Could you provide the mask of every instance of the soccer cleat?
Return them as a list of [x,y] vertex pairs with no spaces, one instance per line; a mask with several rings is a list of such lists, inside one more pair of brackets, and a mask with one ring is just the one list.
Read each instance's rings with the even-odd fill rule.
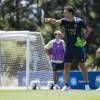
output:
[[85,86],[85,90],[90,90],[90,87],[87,83]]
[[63,88],[61,89],[64,91],[70,90],[69,89],[65,84]]

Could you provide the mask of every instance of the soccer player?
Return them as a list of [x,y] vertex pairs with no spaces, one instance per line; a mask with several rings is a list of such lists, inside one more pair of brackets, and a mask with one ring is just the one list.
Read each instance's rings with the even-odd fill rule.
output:
[[[63,59],[65,47],[65,42],[61,39],[62,35],[61,31],[55,31],[54,33],[55,37],[56,38],[52,40],[48,42],[48,43],[45,47],[45,51],[48,55],[50,57],[52,66],[53,74],[54,85],[53,89],[60,89],[60,88],[57,83],[57,71],[60,70],[62,71],[62,75],[64,75],[64,66]],[[49,51],[50,49],[51,53]]]
[[[67,6],[63,8],[65,9],[64,10],[63,12],[64,18],[62,18],[59,20],[58,20],[51,18],[45,18],[44,21],[53,24],[64,26],[65,30],[65,35],[66,47],[64,55],[64,80],[65,84],[63,88],[61,89],[64,90],[68,90],[68,84],[69,72],[71,64],[71,62],[73,58],[73,56],[76,56],[77,59],[79,63],[78,63],[80,67],[81,71],[82,69],[82,73],[85,83],[85,90],[90,90],[89,84],[88,81],[88,73],[85,67],[85,51],[84,47],[86,43],[86,40],[90,32],[90,27],[80,18],[74,16],[74,12],[75,12],[74,8],[71,6]],[[84,29],[86,33],[85,33],[83,37],[82,38],[81,31],[83,29]]]

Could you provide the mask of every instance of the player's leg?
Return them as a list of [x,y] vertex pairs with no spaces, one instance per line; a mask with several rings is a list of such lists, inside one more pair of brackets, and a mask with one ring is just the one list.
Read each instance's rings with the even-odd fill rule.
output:
[[85,83],[85,90],[90,90],[89,84],[88,81],[88,74],[87,70],[85,66],[85,63],[84,62],[80,62],[79,65],[82,72],[82,75],[84,79]]
[[63,81],[64,79],[64,69],[60,70],[62,71]]
[[53,71],[53,75],[54,85],[53,89],[56,90],[60,89],[60,88],[57,83],[57,71]]
[[72,52],[71,48],[70,48],[66,49],[66,50],[64,54],[64,82],[65,84],[63,88],[61,89],[64,90],[69,90],[69,87],[68,89],[69,85],[68,84],[69,74],[71,63],[73,56],[70,52],[70,49]]
[[82,75],[84,79],[85,83],[88,83],[88,74],[87,70],[85,66],[85,63],[83,62],[79,62],[79,66],[82,72]]
[[64,90],[71,90],[71,87],[68,85],[69,75],[71,63],[65,63],[64,72],[64,82],[65,84],[63,88],[61,89]]
[[64,66],[64,82],[67,86],[68,84],[69,74],[71,63],[65,63]]
[[60,63],[58,67],[58,71],[59,69],[62,73],[63,79],[64,81],[64,63]]
[[53,89],[56,89],[54,90],[59,89],[60,89],[60,88],[57,83],[57,70],[59,69],[57,69],[59,65],[60,64],[54,63],[52,63],[53,75],[54,86]]
[[57,84],[57,77],[56,79],[57,73],[56,64],[57,63],[51,62],[53,73],[53,78],[54,84]]
[[85,84],[85,88],[86,90],[90,90],[90,88],[88,84],[88,74],[87,70],[85,66],[85,52],[84,47],[80,48],[81,47],[77,47],[77,48],[76,52],[77,50],[76,54],[79,64],[80,70],[81,68],[83,79],[84,77]]
[[54,85],[57,84],[57,71],[53,71],[53,77]]

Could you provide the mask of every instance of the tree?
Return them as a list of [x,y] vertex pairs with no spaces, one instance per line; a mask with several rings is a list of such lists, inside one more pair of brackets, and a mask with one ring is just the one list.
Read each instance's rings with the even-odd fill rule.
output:
[[[1,0],[0,3],[0,29],[3,30],[24,30],[37,31],[41,31],[43,34],[45,42],[46,43],[53,38],[53,34],[52,34],[55,30],[60,29],[63,33],[64,31],[64,29],[60,27],[54,25],[48,24],[48,25],[43,24],[43,18],[46,17],[52,17],[58,19],[60,19],[62,16],[64,6],[68,5],[72,5],[74,6],[76,10],[76,14],[75,15],[80,17],[86,21],[89,25],[91,27],[92,31],[88,39],[87,38],[86,52],[88,56],[87,55],[87,59],[88,59],[92,58],[95,63],[94,66],[98,65],[98,62],[94,61],[96,60],[96,51],[97,49],[100,45],[100,15],[99,10],[100,12],[100,0]],[[91,64],[88,66],[92,66]],[[98,68],[100,67],[99,65]]]

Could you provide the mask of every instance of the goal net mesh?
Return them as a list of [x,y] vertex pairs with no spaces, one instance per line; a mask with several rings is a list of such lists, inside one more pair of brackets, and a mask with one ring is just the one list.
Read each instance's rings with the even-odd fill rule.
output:
[[29,81],[29,85],[32,80],[39,80],[42,86],[46,86],[48,81],[51,80],[52,80],[52,72],[50,66],[49,60],[46,54],[45,55],[44,46],[44,41],[41,33],[39,32],[29,32],[29,52],[26,52],[27,44],[27,32],[23,32],[17,31],[18,32],[13,31],[9,32],[2,32],[4,31],[0,32],[0,86],[3,87],[25,87],[26,85],[26,68],[27,70],[26,66],[27,58],[26,53],[28,53],[29,57]]

